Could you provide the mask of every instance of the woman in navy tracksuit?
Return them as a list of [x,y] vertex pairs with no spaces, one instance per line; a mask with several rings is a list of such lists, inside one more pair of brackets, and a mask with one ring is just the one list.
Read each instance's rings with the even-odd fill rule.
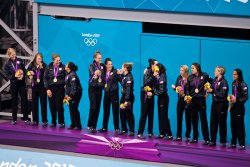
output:
[[[153,127],[154,109],[154,102],[153,87],[153,83],[154,79],[153,72],[154,65],[158,63],[157,62],[155,59],[149,59],[148,62],[149,62],[149,66],[144,70],[143,81],[143,86],[141,89],[141,114],[139,124],[138,134],[137,137],[140,138],[144,138],[144,135],[143,135],[147,119],[148,117],[148,135],[150,138],[153,137]],[[147,91],[145,91],[145,87],[149,87],[153,90]]]
[[40,101],[42,120],[43,126],[47,126],[48,125],[47,114],[47,97],[46,88],[44,87],[43,76],[44,78],[44,73],[46,66],[47,65],[43,62],[43,58],[41,53],[37,53],[35,56],[34,60],[30,64],[27,70],[30,74],[29,76],[32,80],[32,112],[33,120],[32,125],[37,125],[39,122],[39,108],[38,110],[39,103],[39,99],[40,97]]
[[208,92],[212,93],[212,104],[211,109],[210,130],[211,142],[207,145],[212,146],[216,146],[216,140],[218,128],[219,126],[220,136],[220,142],[222,147],[226,147],[227,127],[227,115],[228,103],[227,98],[229,89],[227,80],[224,78],[225,70],[222,66],[217,66],[215,69],[215,77]]
[[103,109],[104,113],[103,120],[103,127],[97,131],[102,132],[107,132],[110,113],[110,108],[112,104],[113,118],[114,128],[117,133],[121,132],[120,131],[119,124],[119,92],[118,94],[119,89],[118,82],[120,78],[119,76],[121,75],[117,74],[117,70],[113,67],[112,61],[110,58],[106,58],[105,61],[106,70],[105,73],[105,77],[104,96]]
[[193,139],[189,142],[192,143],[197,143],[198,141],[198,126],[199,114],[200,116],[202,133],[204,140],[202,144],[207,145],[208,145],[210,141],[209,136],[208,124],[207,120],[206,111],[206,91],[204,90],[204,86],[207,82],[212,83],[212,79],[207,73],[203,72],[202,72],[200,64],[196,63],[193,63],[191,69],[192,67],[192,74],[188,77],[186,89],[187,89],[187,95],[191,96],[192,98],[191,104],[190,106],[193,130]]
[[158,113],[159,125],[159,129],[160,135],[159,133],[158,138],[164,138],[164,136],[166,140],[170,140],[173,139],[172,134],[170,123],[170,121],[168,117],[169,97],[167,91],[167,81],[166,70],[164,66],[161,64],[159,63],[155,65],[158,67],[159,71],[154,71],[154,94],[158,96],[157,105],[158,103]]
[[94,55],[94,59],[93,63],[89,65],[89,85],[88,92],[90,103],[89,115],[88,122],[88,128],[90,133],[96,133],[97,131],[96,132],[97,123],[100,111],[101,102],[102,98],[102,92],[104,88],[105,82],[105,66],[102,62],[102,56],[100,52],[101,51],[96,51]]
[[131,74],[132,68],[132,64],[126,63],[122,65],[122,70],[124,73],[121,83],[122,89],[122,96],[120,102],[120,104],[124,106],[125,107],[120,107],[120,114],[122,130],[121,131],[119,134],[121,135],[127,133],[128,131],[127,127],[127,123],[128,123],[129,129],[129,136],[133,136],[134,135],[135,121],[133,111],[134,95],[133,90],[134,92],[134,81],[132,73]]
[[187,79],[189,75],[189,71],[188,66],[184,65],[183,64],[180,68],[180,74],[177,78],[175,85],[172,85],[172,87],[176,92],[176,89],[180,90],[178,92],[177,111],[177,135],[174,141],[181,141],[182,139],[182,130],[183,114],[185,110],[186,131],[185,135],[186,139],[186,142],[189,142],[191,130],[191,115],[190,106],[184,101],[184,97],[186,93],[186,87]]
[[60,55],[56,54],[53,54],[52,57],[53,62],[47,65],[44,74],[44,83],[45,87],[47,90],[47,94],[49,98],[49,105],[52,119],[52,123],[49,127],[56,127],[57,121],[57,115],[58,117],[58,121],[60,129],[65,127],[64,114],[63,100],[65,95],[65,87],[64,89],[65,83],[65,67],[61,62]]
[[76,72],[78,69],[78,68],[74,63],[70,62],[65,66],[66,76],[65,80],[66,90],[66,97],[69,102],[70,116],[71,120],[71,124],[69,128],[67,129],[72,129],[81,130],[82,128],[81,122],[79,108],[78,110],[79,105],[82,95],[82,87],[78,76]]
[[231,100],[232,106],[230,110],[231,126],[232,137],[231,142],[229,148],[236,148],[236,143],[238,139],[239,144],[239,148],[240,150],[245,149],[245,125],[244,120],[245,112],[245,108],[244,104],[248,99],[248,87],[244,80],[242,70],[240,69],[235,69],[233,72],[233,78],[234,80],[232,84],[232,91]]
[[24,123],[29,124],[28,113],[27,105],[28,103],[27,98],[27,94],[25,80],[26,71],[24,63],[21,59],[16,57],[16,53],[15,49],[11,48],[8,48],[7,53],[7,57],[8,55],[9,59],[5,65],[4,67],[4,71],[7,77],[10,81],[10,90],[12,98],[12,120],[11,124],[15,125],[17,120],[18,100],[18,94],[20,95],[21,99],[21,113],[23,114],[23,118],[22,119],[26,122]]

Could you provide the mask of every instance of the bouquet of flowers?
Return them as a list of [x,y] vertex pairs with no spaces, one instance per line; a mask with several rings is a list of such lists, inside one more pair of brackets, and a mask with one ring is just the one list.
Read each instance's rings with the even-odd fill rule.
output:
[[148,86],[146,86],[144,87],[145,95],[147,98],[151,98],[151,96],[149,96],[148,97],[147,92],[149,92],[153,90]]
[[144,89],[145,93],[146,92],[152,91],[152,90],[149,86],[145,86]]
[[153,72],[159,72],[159,67],[157,66],[155,66],[153,70]]
[[128,107],[130,107],[131,103],[129,102],[124,102],[126,103],[121,103],[120,105],[120,109],[124,110],[125,109]]
[[68,105],[69,105],[68,96],[65,96],[63,100],[63,104]]
[[27,71],[27,75],[31,80],[33,78],[34,72],[32,71]]
[[190,104],[192,99],[192,97],[190,96],[185,96],[184,98],[184,102],[185,100],[187,104]]
[[28,70],[27,75],[27,76],[31,76],[32,75],[30,70],[29,72]]
[[204,84],[204,89],[207,90],[211,88],[211,84],[208,82]]
[[227,99],[230,104],[228,110],[229,113],[231,109],[233,107],[233,103],[231,102],[233,98],[236,98],[234,96],[230,95],[229,96],[228,94]]
[[125,109],[126,107],[124,103],[121,103],[120,105],[120,109]]
[[206,90],[206,94],[205,96],[207,99],[208,95],[208,91],[211,87],[211,84],[208,82],[204,84],[204,89]]
[[22,80],[23,76],[23,71],[20,69],[19,69],[15,72],[15,76],[18,80]]
[[176,93],[179,93],[184,90],[182,88],[181,86],[177,86],[175,89]]

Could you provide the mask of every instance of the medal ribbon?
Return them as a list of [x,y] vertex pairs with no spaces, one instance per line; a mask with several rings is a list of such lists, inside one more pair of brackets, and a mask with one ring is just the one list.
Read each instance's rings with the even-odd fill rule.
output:
[[109,79],[110,73],[111,72],[107,72],[106,74],[105,81],[106,79],[106,84],[107,84]]
[[194,81],[194,83],[197,90],[198,88],[198,87],[200,83],[200,77],[197,78],[197,76]]
[[16,62],[15,65],[15,67],[13,63],[12,62],[12,66],[15,72],[19,69],[18,68],[17,61],[14,62]]
[[40,69],[39,66],[36,70],[36,76],[38,80],[40,77]]
[[58,74],[59,68],[55,66],[54,69],[54,78],[57,78]]

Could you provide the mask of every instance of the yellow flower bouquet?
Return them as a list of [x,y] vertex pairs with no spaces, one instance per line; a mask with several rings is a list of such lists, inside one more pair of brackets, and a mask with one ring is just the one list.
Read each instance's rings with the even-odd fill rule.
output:
[[180,93],[180,91],[184,91],[183,90],[181,86],[177,86],[175,90],[177,92],[175,93]]
[[20,69],[19,69],[15,72],[15,76],[18,80],[22,80],[23,76],[23,71]]
[[30,70],[29,72],[28,70],[27,75],[27,76],[31,76],[32,75]]
[[160,67],[156,66],[153,68],[153,72],[159,72],[159,68]]
[[204,84],[204,89],[207,90],[211,88],[211,84],[208,82]]
[[120,105],[120,109],[125,109],[126,107],[124,103],[121,103]]
[[145,86],[144,88],[145,94],[146,99],[147,98],[151,98],[153,96],[149,96],[148,97],[147,92],[153,91],[151,90],[153,89],[148,86]]
[[68,105],[69,105],[69,102],[67,96],[65,96],[63,100],[63,104]]
[[149,86],[145,86],[144,89],[145,93],[146,92],[152,91],[152,90]]
[[192,97],[190,96],[185,96],[184,98],[184,102],[185,100],[187,104],[190,104],[192,99]]

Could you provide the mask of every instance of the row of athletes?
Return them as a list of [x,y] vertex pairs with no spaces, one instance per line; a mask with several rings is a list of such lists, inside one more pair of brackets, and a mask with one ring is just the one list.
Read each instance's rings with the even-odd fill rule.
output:
[[[180,74],[172,88],[178,93],[177,110],[177,135],[175,141],[182,141],[182,118],[185,110],[186,130],[186,141],[190,143],[198,143],[198,122],[200,117],[202,134],[204,139],[203,145],[215,146],[218,127],[220,131],[220,142],[222,147],[226,147],[228,100],[230,103],[230,112],[232,139],[229,148],[236,148],[237,139],[239,143],[239,149],[245,149],[245,127],[244,122],[245,108],[244,104],[248,99],[248,89],[247,85],[244,81],[242,71],[236,68],[233,72],[232,94],[228,96],[229,88],[227,81],[224,76],[225,70],[222,66],[215,67],[215,79],[210,78],[208,74],[202,71],[199,63],[193,63],[191,68],[193,74],[189,75],[189,68],[185,65],[180,66]],[[30,123],[28,119],[26,87],[24,78],[27,74],[32,81],[32,106],[33,120],[32,125],[37,125],[39,121],[38,102],[40,98],[43,127],[48,125],[47,114],[47,95],[49,98],[49,104],[52,120],[51,127],[56,127],[58,118],[59,127],[65,128],[63,103],[69,103],[71,122],[69,129],[76,129],[81,130],[80,113],[78,109],[82,94],[82,87],[77,72],[77,67],[74,63],[70,62],[64,66],[60,61],[60,57],[57,53],[52,55],[52,62],[47,66],[43,61],[42,54],[38,53],[26,71],[22,60],[16,57],[16,51],[12,48],[8,48],[7,53],[9,59],[4,68],[7,76],[11,82],[10,89],[12,96],[12,111],[13,119],[12,124],[16,124],[17,114],[18,92],[21,97],[21,109],[24,116],[25,123]],[[88,92],[90,103],[90,108],[88,122],[88,126],[89,132],[93,133],[97,132],[96,128],[100,110],[103,90],[104,94],[103,110],[104,108],[103,126],[98,132],[107,132],[111,106],[112,105],[113,118],[115,131],[120,135],[127,134],[130,136],[134,135],[135,120],[133,112],[134,94],[134,82],[131,63],[124,63],[119,71],[112,66],[112,61],[109,57],[102,64],[102,54],[97,50],[94,54],[94,61],[89,67],[89,82]],[[165,67],[153,59],[149,59],[149,66],[145,69],[143,77],[143,85],[141,89],[141,115],[139,123],[138,138],[144,138],[144,129],[148,118],[148,137],[153,137],[154,98],[157,96],[159,131],[160,133],[157,138],[173,139],[168,112],[169,99],[167,87],[167,79]],[[213,103],[211,108],[210,137],[209,136],[208,124],[206,114],[206,95],[212,94]],[[122,91],[121,99],[119,99],[119,82],[121,83]],[[191,126],[193,127],[193,138],[190,140]]]

